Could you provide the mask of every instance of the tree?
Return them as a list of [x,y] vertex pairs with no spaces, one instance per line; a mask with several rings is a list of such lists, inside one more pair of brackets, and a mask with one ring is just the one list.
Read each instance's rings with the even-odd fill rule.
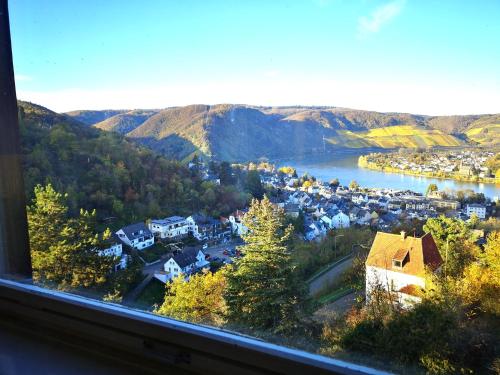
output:
[[335,188],[339,186],[340,184],[339,180],[337,179],[339,178],[334,178],[336,179],[332,179],[329,184],[331,188],[332,187]]
[[471,230],[464,221],[454,218],[448,218],[442,215],[437,218],[429,218],[423,228],[425,232],[430,232],[436,242],[439,252],[445,263],[444,266],[445,274],[449,273],[453,275],[459,274],[463,269],[474,257],[478,250],[472,237]]
[[497,299],[500,294],[500,232],[496,231],[489,234],[484,250],[478,257],[478,261],[470,264],[464,271],[464,276],[460,283],[462,292],[462,296],[467,303],[481,306],[482,311],[483,310],[500,316],[500,304]]
[[226,304],[223,298],[223,293],[226,286],[226,269],[224,267],[215,273],[209,272],[205,272],[201,274],[192,275],[187,282],[184,279],[184,275],[177,276],[167,288],[164,302],[155,312],[159,314],[196,323],[202,323],[219,326],[223,324],[225,318],[226,308]]
[[359,185],[356,180],[352,180],[349,184],[349,189],[352,190],[358,190],[360,186]]
[[219,174],[220,184],[223,185],[232,185],[234,184],[234,180],[232,172],[232,168],[230,164],[228,162],[224,161],[220,163],[219,170]]
[[427,196],[431,193],[438,191],[438,188],[436,184],[432,183],[428,185],[426,192],[426,196]]
[[261,182],[260,173],[256,170],[249,170],[247,174],[246,181],[246,189],[253,197],[261,200],[264,194],[264,187],[263,187]]
[[[28,220],[34,279],[38,282],[52,284],[62,289],[94,286],[106,283],[106,277],[115,261],[114,257],[100,256],[99,250],[101,238],[95,231],[95,211],[91,212],[81,210],[78,216],[73,218],[68,216],[68,209],[66,205],[67,195],[56,192],[50,184],[45,187],[39,185],[35,188],[33,205],[28,207]],[[106,240],[110,232],[106,231],[102,239]]]
[[293,229],[291,225],[284,227],[285,217],[283,209],[274,207],[266,196],[262,201],[253,200],[250,208],[243,221],[249,230],[243,237],[245,244],[239,248],[244,256],[235,262],[235,270],[227,275],[227,286],[225,297],[228,308],[228,317],[231,322],[253,329],[271,329],[277,331],[293,329],[297,324],[305,291],[298,282],[295,273],[295,266],[292,261],[291,254],[287,246]]

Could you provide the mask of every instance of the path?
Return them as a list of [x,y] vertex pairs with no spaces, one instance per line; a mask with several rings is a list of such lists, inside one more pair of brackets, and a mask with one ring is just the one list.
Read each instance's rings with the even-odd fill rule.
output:
[[309,284],[309,294],[314,295],[320,292],[324,287],[332,284],[341,274],[352,266],[353,261],[354,257],[352,256],[334,265],[330,269],[311,281]]

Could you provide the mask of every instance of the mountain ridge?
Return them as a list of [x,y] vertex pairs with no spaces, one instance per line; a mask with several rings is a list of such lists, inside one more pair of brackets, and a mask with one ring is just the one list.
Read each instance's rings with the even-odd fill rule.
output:
[[[279,107],[236,104],[220,104],[214,105],[195,104],[187,106],[152,110],[121,110],[115,114],[108,109],[99,115],[94,111],[85,117],[88,125],[109,131],[115,131],[169,157],[183,160],[195,154],[219,160],[240,161],[254,160],[263,157],[270,158],[289,157],[335,150],[341,148],[364,148],[430,147],[434,146],[451,147],[469,144],[474,145],[480,144],[497,145],[499,137],[488,138],[490,129],[497,129],[496,125],[500,124],[500,115],[431,116],[405,113],[368,111],[337,107],[307,106],[291,106]],[[81,120],[85,110],[65,114]],[[107,117],[90,125],[89,118],[97,118]]]

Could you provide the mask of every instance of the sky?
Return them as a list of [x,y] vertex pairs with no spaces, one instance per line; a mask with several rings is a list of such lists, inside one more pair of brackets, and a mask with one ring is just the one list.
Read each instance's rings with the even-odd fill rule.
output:
[[500,0],[302,0],[218,0],[132,0],[128,1],[66,0],[10,0],[10,15],[15,75],[18,99],[31,101],[60,112],[79,109],[161,108],[198,103],[208,104],[227,103],[276,106],[281,105],[310,105],[343,107],[390,112],[405,112],[433,115],[500,113]]

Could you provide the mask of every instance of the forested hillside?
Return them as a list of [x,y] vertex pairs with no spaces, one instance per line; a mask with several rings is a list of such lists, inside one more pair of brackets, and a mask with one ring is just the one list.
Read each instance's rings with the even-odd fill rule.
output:
[[57,191],[68,193],[69,208],[75,213],[79,208],[96,209],[100,220],[109,219],[105,222],[118,225],[148,218],[175,214],[188,215],[200,210],[213,215],[226,214],[244,205],[248,198],[247,194],[242,193],[233,186],[221,186],[201,180],[199,176],[177,162],[168,160],[152,151],[139,146],[115,133],[91,128],[64,115],[60,115],[40,106],[24,102],[19,102],[19,111],[26,191],[28,198],[32,199],[34,187],[38,184],[51,183]]
[[[137,110],[119,113],[111,117],[111,111],[104,111],[102,115],[105,119],[94,123],[95,127],[105,130],[118,132],[168,157],[183,161],[197,154],[218,160],[241,161],[255,160],[261,157],[273,158],[292,157],[350,148],[367,148],[430,147],[434,146],[451,147],[469,144],[489,145],[498,143],[498,115],[444,116],[429,116],[399,113],[383,113],[331,107],[257,107],[242,105],[221,104],[217,105],[194,105],[156,110]],[[79,119],[84,115],[86,121],[96,111],[82,111],[75,116],[75,112],[67,114]]]

